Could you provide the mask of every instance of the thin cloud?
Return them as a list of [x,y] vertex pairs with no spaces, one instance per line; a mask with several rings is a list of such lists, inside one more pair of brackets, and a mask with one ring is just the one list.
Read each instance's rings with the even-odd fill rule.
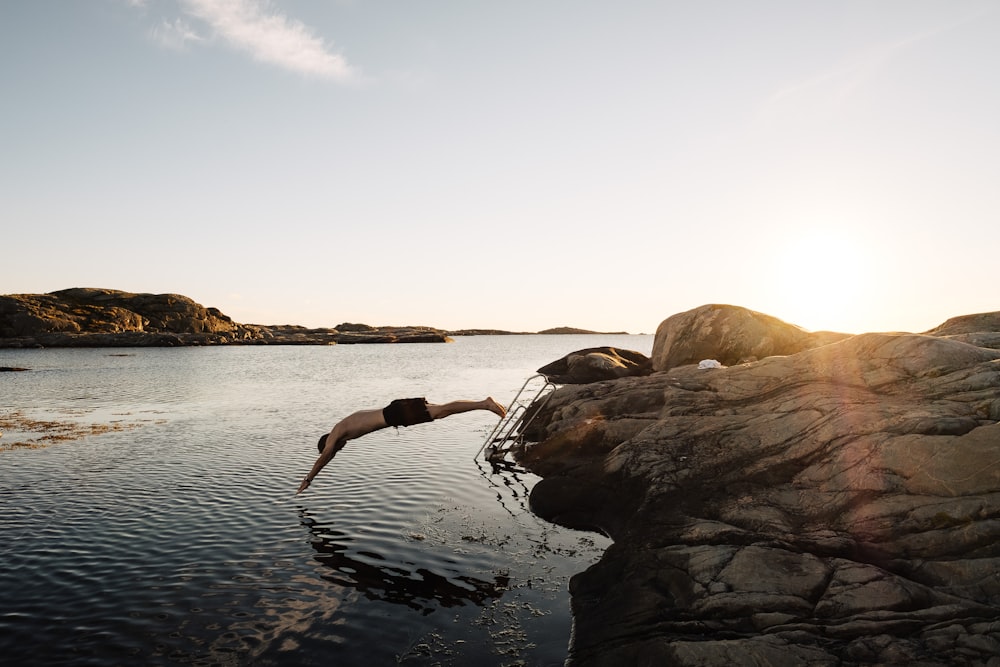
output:
[[357,74],[342,55],[334,52],[302,22],[292,19],[272,8],[268,0],[183,0],[183,5],[188,14],[208,24],[216,34],[233,47],[247,52],[256,60],[301,73],[342,82],[349,82],[357,79]]
[[187,23],[181,19],[177,19],[172,22],[164,21],[158,26],[152,29],[150,33],[154,40],[165,47],[176,50],[184,50],[189,43],[203,42],[204,38],[196,33],[194,29]]
[[762,105],[759,111],[760,118],[771,119],[782,114],[801,114],[809,117],[828,116],[837,111],[853,97],[855,93],[895,59],[917,45],[940,34],[956,29],[984,16],[988,12],[981,12],[959,19],[939,27],[890,42],[875,45],[858,53],[852,54],[830,69],[785,87],[771,95]]
[[852,95],[893,59],[895,55],[917,40],[911,38],[890,44],[879,45],[845,59],[832,68],[787,86],[771,95],[760,108],[760,116],[770,118],[786,113],[802,114],[807,117],[826,116],[837,113]]

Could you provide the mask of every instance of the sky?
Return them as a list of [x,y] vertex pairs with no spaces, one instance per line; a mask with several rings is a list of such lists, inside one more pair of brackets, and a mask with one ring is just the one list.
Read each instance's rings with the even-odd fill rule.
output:
[[0,294],[44,293],[76,286],[183,295],[246,323],[333,327],[342,322],[534,331],[560,326],[650,334],[671,315],[714,302],[747,307],[811,330],[921,332],[959,315],[1000,310],[996,264],[1000,202],[1000,4],[992,0],[528,1],[414,0],[0,0]]

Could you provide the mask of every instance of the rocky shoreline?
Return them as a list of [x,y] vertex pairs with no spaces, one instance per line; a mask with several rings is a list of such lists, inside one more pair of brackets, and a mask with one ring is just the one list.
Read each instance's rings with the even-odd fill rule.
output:
[[[444,343],[452,341],[452,336],[475,335],[519,335],[523,333],[481,329],[449,331],[423,326],[372,326],[364,324],[344,323],[332,328],[310,328],[294,325],[266,325],[237,323],[217,309],[200,305],[188,297],[176,294],[140,294],[107,289],[73,288],[45,294],[0,295],[0,348],[101,347],[171,347],[217,345],[315,345],[413,343]],[[579,329],[563,327],[539,332],[543,334],[574,333],[597,333]]]
[[811,334],[767,315],[732,306],[709,305],[669,318],[658,328],[651,359],[624,364],[607,351],[591,350],[568,357],[589,370],[579,383],[569,376],[538,412],[518,461],[542,477],[529,496],[533,511],[552,522],[604,532],[615,540],[600,562],[570,581],[574,627],[567,664],[577,667],[624,665],[1000,665],[1000,312],[957,317],[926,333]]

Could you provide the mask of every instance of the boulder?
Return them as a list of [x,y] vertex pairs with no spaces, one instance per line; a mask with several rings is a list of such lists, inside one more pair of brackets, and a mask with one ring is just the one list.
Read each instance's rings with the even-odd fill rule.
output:
[[714,359],[726,366],[757,360],[770,356],[792,354],[842,339],[849,335],[830,332],[812,333],[774,317],[738,306],[710,304],[671,316],[661,323],[656,332],[652,354],[652,365],[655,370],[660,371],[688,364],[695,364],[704,359]]
[[[1000,652],[1000,351],[941,336],[873,332],[810,348],[806,337],[749,311],[738,314],[762,339],[733,329],[735,321],[706,307],[705,328],[691,327],[733,343],[727,353],[762,357],[759,361],[733,365],[733,358],[678,337],[672,324],[670,346],[656,340],[662,372],[557,388],[532,423],[531,444],[520,457],[521,464],[543,477],[530,493],[531,508],[542,517],[566,525],[605,532],[615,541],[599,562],[570,581],[574,626],[567,664],[583,667],[630,664],[710,665],[994,665]],[[701,369],[689,362],[700,357],[725,358],[729,368]],[[695,351],[672,357],[669,349]]]
[[595,347],[581,350],[571,353],[556,361],[539,368],[537,372],[544,375],[551,381],[558,384],[582,384],[607,379],[613,379],[627,376],[648,374],[651,370],[650,359],[643,354],[635,351],[619,349],[612,347]]

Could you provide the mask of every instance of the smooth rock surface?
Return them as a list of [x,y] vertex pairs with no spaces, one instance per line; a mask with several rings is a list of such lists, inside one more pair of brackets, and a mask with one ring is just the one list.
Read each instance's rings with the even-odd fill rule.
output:
[[810,332],[772,316],[736,306],[717,304],[710,304],[672,316],[661,323],[657,330],[651,357],[653,368],[658,371],[689,364],[696,364],[703,359],[714,359],[726,366],[757,360],[769,356],[791,354],[846,338],[848,334],[829,332]]

